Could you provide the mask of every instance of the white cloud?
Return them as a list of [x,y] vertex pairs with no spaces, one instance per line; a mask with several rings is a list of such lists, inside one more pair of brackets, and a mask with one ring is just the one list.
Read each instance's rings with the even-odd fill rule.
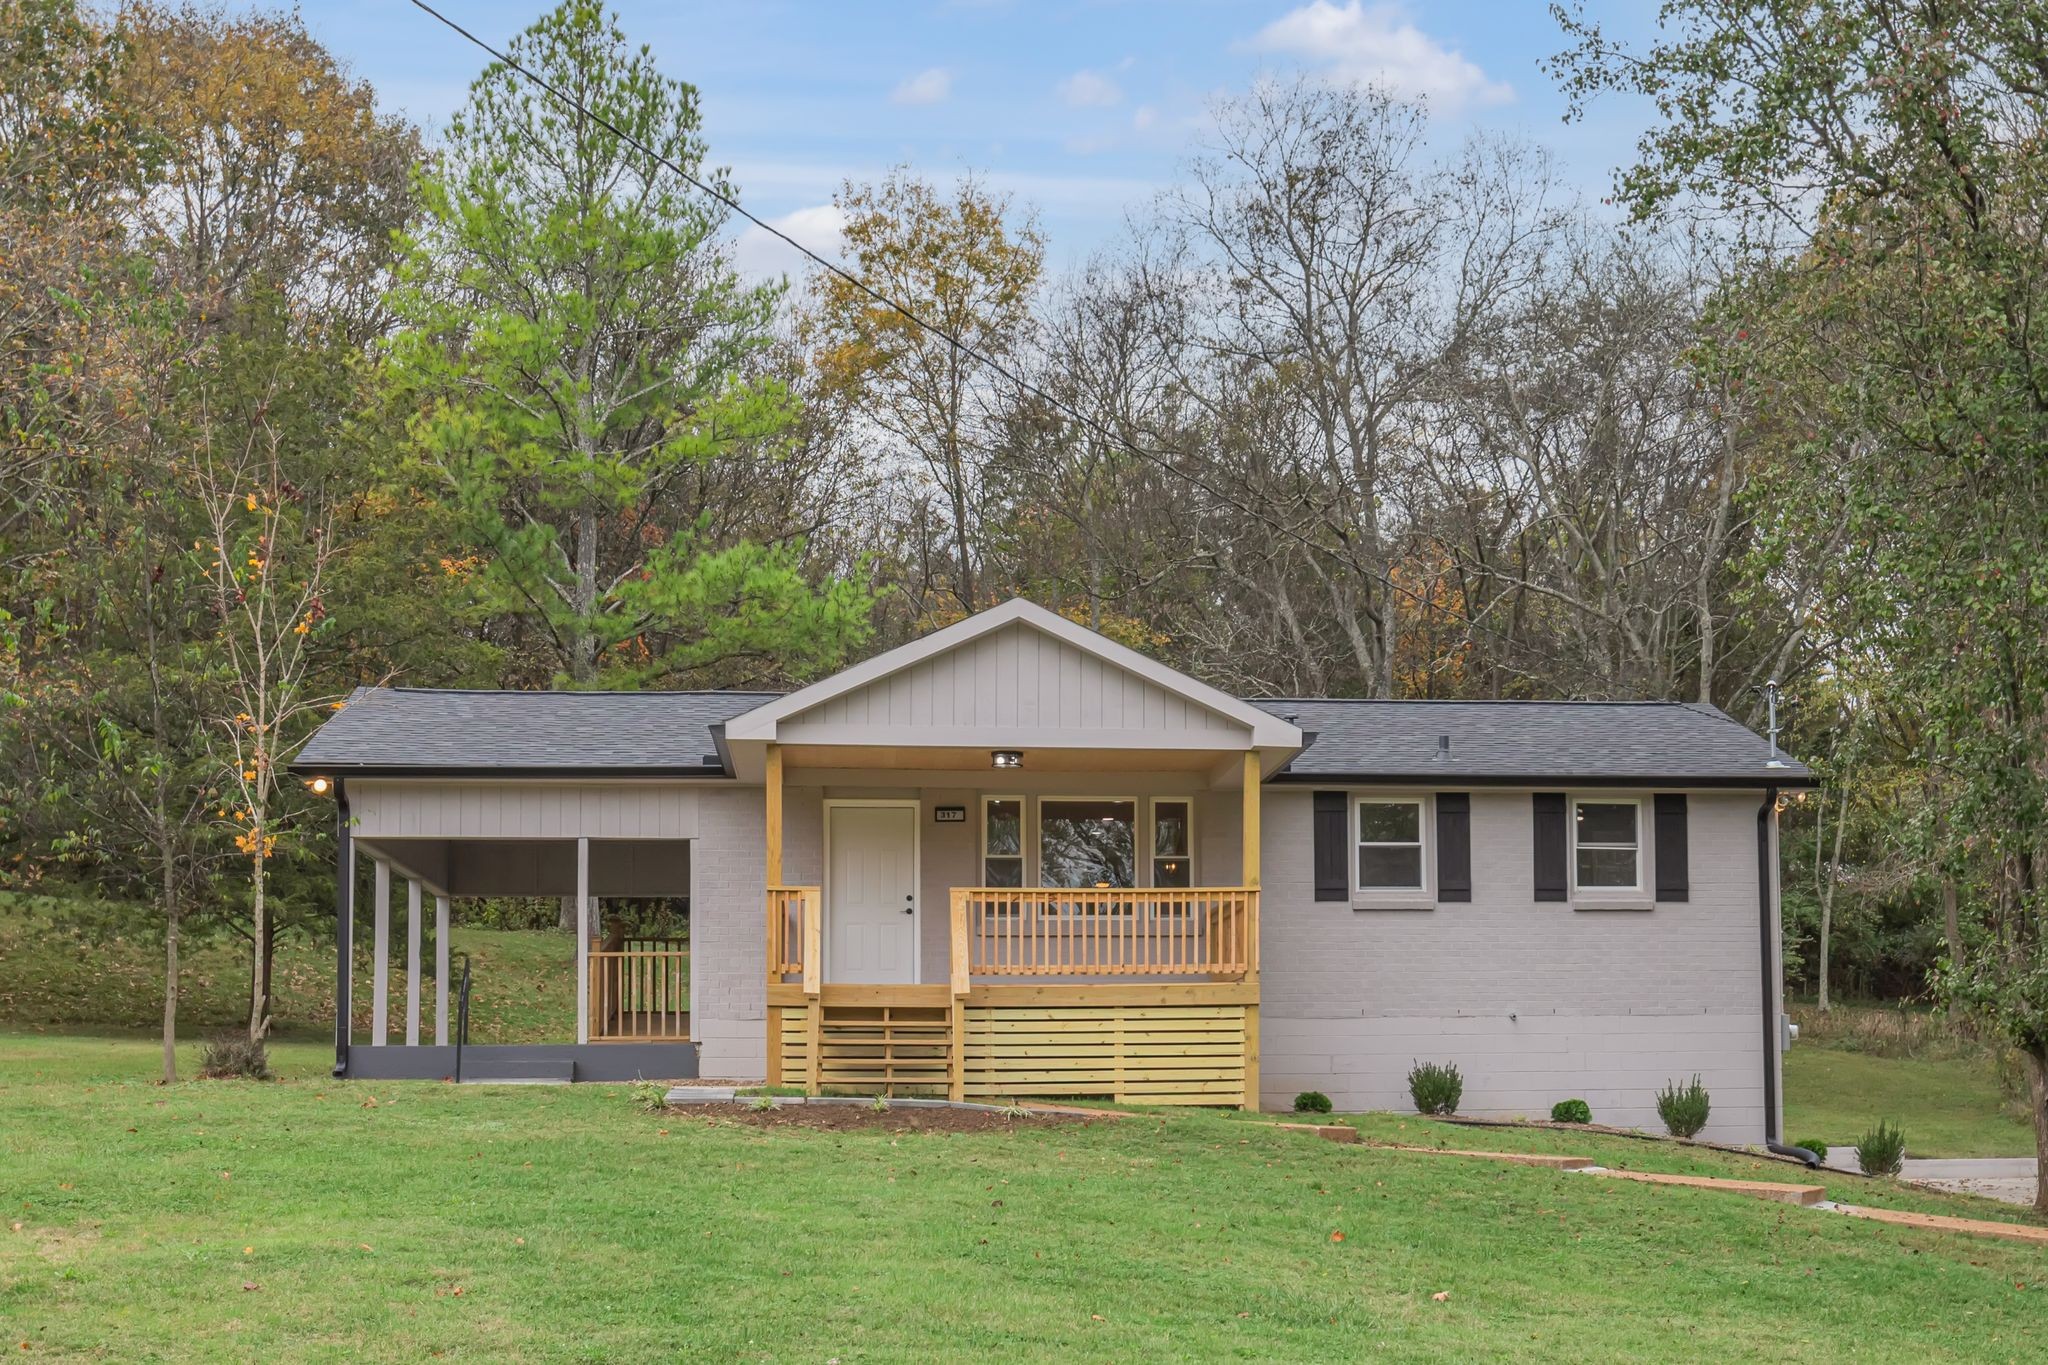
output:
[[943,102],[951,95],[952,73],[944,67],[933,67],[905,79],[895,87],[890,97],[892,103],[903,105],[931,105]]
[[1139,106],[1133,113],[1132,120],[1132,126],[1139,131],[1146,131],[1155,126],[1158,120],[1158,110],[1153,106],[1148,104]]
[[1413,25],[1399,3],[1377,3],[1369,6],[1357,0],[1339,6],[1327,0],[1313,0],[1264,27],[1249,44],[1254,50],[1282,54],[1327,68],[1338,79],[1360,84],[1377,84],[1398,99],[1427,101],[1436,110],[1450,112],[1468,103],[1497,104],[1514,99],[1512,87],[1489,79],[1482,68]]
[[1116,83],[1095,71],[1081,70],[1061,81],[1055,88],[1059,98],[1070,107],[1109,107],[1121,102],[1123,92]]
[[[758,226],[749,226],[733,244],[734,265],[747,280],[762,280],[785,274],[795,278],[809,269],[811,264],[802,254]],[[835,204],[827,203],[799,209],[767,221],[806,247],[829,260],[841,255],[845,216]]]

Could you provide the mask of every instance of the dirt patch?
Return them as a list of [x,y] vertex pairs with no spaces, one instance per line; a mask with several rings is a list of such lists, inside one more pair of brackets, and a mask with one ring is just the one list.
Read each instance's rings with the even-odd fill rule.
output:
[[759,1128],[798,1128],[825,1131],[869,1131],[893,1133],[985,1133],[1052,1127],[1093,1121],[1077,1113],[1009,1115],[981,1110],[946,1108],[892,1108],[883,1113],[862,1104],[804,1104],[757,1110],[746,1103],[713,1103],[673,1107],[666,1112],[671,1116],[738,1123]]

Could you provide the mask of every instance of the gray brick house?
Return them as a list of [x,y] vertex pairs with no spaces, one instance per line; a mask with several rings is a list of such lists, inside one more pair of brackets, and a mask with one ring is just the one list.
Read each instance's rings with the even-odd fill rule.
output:
[[[425,928],[461,896],[559,895],[577,919],[576,1033],[552,1045],[467,1048],[466,1074],[598,1079],[709,1076],[858,1091],[1112,1097],[1132,1102],[1283,1106],[1301,1089],[1326,1091],[1340,1109],[1406,1108],[1405,1076],[1413,1060],[1455,1061],[1465,1074],[1465,1112],[1535,1115],[1578,1095],[1606,1122],[1655,1126],[1655,1089],[1698,1072],[1715,1098],[1709,1136],[1750,1142],[1778,1136],[1780,1038],[1776,805],[1812,774],[1713,707],[1686,703],[1424,702],[1233,698],[1019,599],[791,693],[520,693],[364,688],[305,745],[293,768],[335,793],[340,821],[338,995],[359,1000],[354,943],[371,939],[368,1037],[338,1010],[337,1075],[439,1078],[456,1067],[446,931],[432,935],[440,961],[422,962]],[[637,897],[687,898],[688,942],[625,938],[605,908]]]

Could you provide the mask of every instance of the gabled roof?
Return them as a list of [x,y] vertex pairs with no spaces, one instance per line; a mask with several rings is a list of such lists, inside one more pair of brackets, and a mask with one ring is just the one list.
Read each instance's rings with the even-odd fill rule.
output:
[[777,694],[753,692],[593,692],[473,691],[405,688],[360,688],[309,740],[291,764],[293,771],[331,773],[475,773],[487,775],[557,775],[601,771],[630,776],[722,774],[724,770],[714,735],[715,726]]
[[[1810,769],[1781,752],[1773,768],[1768,742],[1713,706],[1685,702],[1409,701],[1312,699],[1259,699],[1256,705],[1291,719],[1311,735],[1308,746],[1276,779],[1297,782],[1342,780],[1379,783],[1604,784],[1640,783],[1673,786],[1803,786],[1815,782]],[[1451,740],[1447,758],[1438,758],[1441,737]]]
[[777,741],[782,724],[892,677],[1013,627],[1022,627],[1047,637],[1244,730],[1247,748],[1294,749],[1302,742],[1299,729],[1267,711],[1236,698],[1102,636],[1022,598],[1015,598],[851,667],[796,692],[773,699],[727,723],[726,737],[731,742]]

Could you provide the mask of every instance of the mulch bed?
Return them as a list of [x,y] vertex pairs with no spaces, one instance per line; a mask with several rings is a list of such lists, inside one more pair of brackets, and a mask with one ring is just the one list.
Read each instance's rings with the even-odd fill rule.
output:
[[673,1118],[702,1118],[767,1129],[796,1128],[824,1131],[866,1131],[896,1133],[987,1133],[1032,1128],[1046,1128],[1092,1121],[1076,1113],[1035,1114],[1013,1117],[985,1111],[944,1108],[895,1108],[881,1113],[861,1104],[804,1104],[757,1110],[745,1103],[713,1103],[671,1107],[666,1113]]

